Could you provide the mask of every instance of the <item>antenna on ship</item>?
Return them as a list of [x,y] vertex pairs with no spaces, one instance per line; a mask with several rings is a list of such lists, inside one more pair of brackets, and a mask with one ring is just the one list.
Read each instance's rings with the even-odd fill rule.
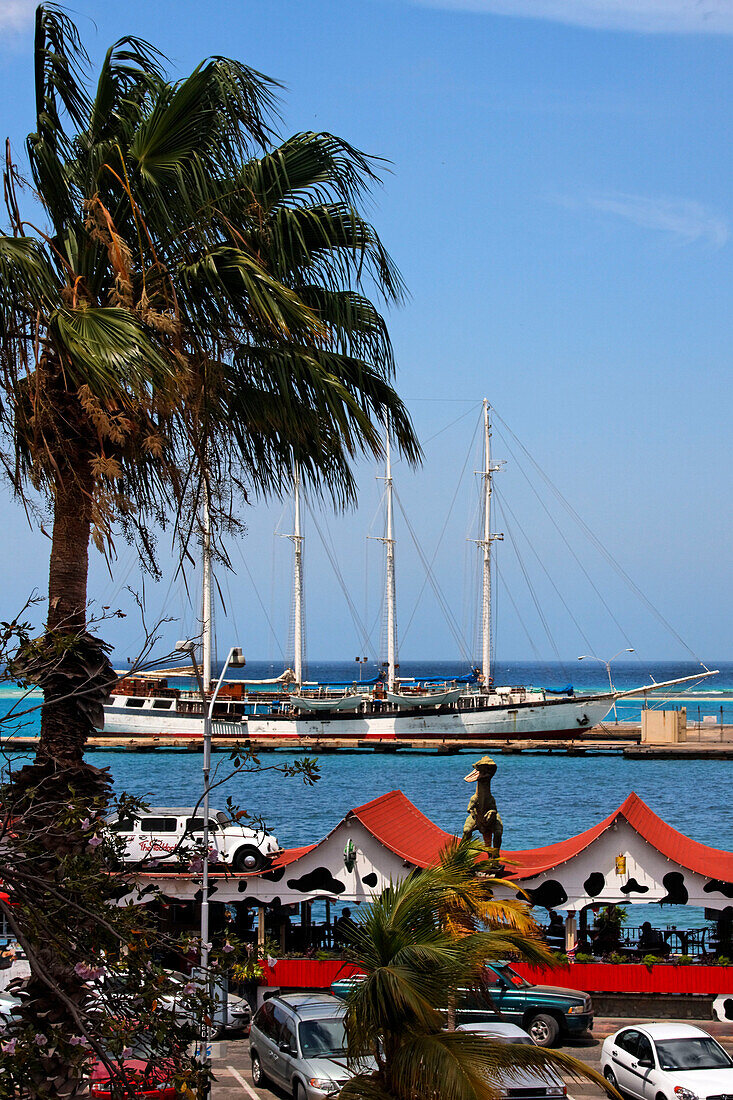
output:
[[483,404],[485,468],[482,475],[484,485],[483,504],[483,537],[477,540],[483,559],[482,610],[481,620],[482,626],[482,673],[484,690],[488,692],[491,680],[491,542],[503,540],[503,534],[491,534],[491,510],[492,474],[503,467],[503,462],[491,464],[491,431],[490,408],[488,400],[484,397]]

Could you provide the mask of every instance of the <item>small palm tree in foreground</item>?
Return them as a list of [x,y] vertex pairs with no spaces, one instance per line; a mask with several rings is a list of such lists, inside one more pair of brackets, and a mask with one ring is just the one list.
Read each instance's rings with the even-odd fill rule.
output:
[[456,912],[467,914],[472,898],[492,888],[472,873],[473,858],[458,846],[444,854],[443,865],[410,874],[363,910],[351,937],[351,949],[366,973],[365,979],[354,986],[348,997],[346,1019],[349,1057],[354,1069],[360,1070],[366,1057],[375,1056],[377,1067],[372,1073],[359,1072],[341,1089],[341,1100],[486,1100],[495,1100],[504,1085],[526,1069],[561,1071],[575,1078],[590,1078],[608,1091],[602,1077],[569,1055],[534,1047],[503,1044],[476,1033],[445,1029],[451,991],[480,984],[484,960],[516,955],[533,962],[546,962],[549,957],[527,912],[521,913],[521,903],[496,902],[484,895],[483,906],[494,911],[484,930],[456,929]]

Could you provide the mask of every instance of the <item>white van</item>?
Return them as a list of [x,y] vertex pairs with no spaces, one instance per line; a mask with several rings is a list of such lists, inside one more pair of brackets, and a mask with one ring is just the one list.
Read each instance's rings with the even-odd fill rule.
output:
[[[127,842],[124,857],[128,861],[138,862],[148,856],[160,861],[178,862],[180,852],[184,856],[192,843],[201,842],[204,820],[200,808],[163,807],[151,809],[134,818],[112,815],[107,821],[107,827]],[[225,812],[209,809],[209,842],[223,864],[237,872],[253,872],[261,870],[281,850],[276,838],[270,834],[233,822]]]

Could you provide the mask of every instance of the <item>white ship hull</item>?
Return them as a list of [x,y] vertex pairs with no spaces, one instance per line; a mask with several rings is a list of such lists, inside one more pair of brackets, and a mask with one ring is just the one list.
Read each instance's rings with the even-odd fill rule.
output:
[[[374,738],[421,739],[520,737],[529,738],[552,734],[578,734],[595,726],[605,718],[614,703],[611,695],[544,700],[540,699],[516,703],[481,704],[468,708],[447,706],[428,713],[423,709],[392,711],[380,714],[366,714],[362,712],[302,715],[288,717],[266,713],[251,715],[239,721],[213,721],[213,736],[285,739],[312,738],[330,738],[363,739]],[[138,709],[132,712],[124,706],[112,705],[105,707],[104,733],[117,735],[194,738],[203,736],[203,720],[200,716],[177,713],[174,709],[160,714],[151,709]]]

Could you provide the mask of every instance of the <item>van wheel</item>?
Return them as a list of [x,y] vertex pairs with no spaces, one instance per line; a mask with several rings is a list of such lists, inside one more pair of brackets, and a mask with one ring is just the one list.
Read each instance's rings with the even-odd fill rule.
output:
[[617,1080],[613,1071],[610,1067],[606,1067],[604,1071],[604,1078],[608,1081],[610,1085],[618,1090]]
[[256,1087],[262,1087],[265,1083],[267,1079],[262,1067],[259,1056],[256,1051],[251,1051],[251,1068],[253,1081]]
[[534,1016],[530,1021],[527,1030],[535,1045],[543,1047],[550,1047],[556,1044],[560,1029],[558,1022],[552,1015],[541,1013]]
[[236,850],[232,862],[232,866],[235,871],[242,872],[252,872],[260,870],[264,866],[265,861],[261,852],[253,846],[245,845]]
[[303,1085],[300,1081],[297,1081],[295,1086],[294,1095],[294,1100],[307,1100],[307,1097],[305,1089]]

